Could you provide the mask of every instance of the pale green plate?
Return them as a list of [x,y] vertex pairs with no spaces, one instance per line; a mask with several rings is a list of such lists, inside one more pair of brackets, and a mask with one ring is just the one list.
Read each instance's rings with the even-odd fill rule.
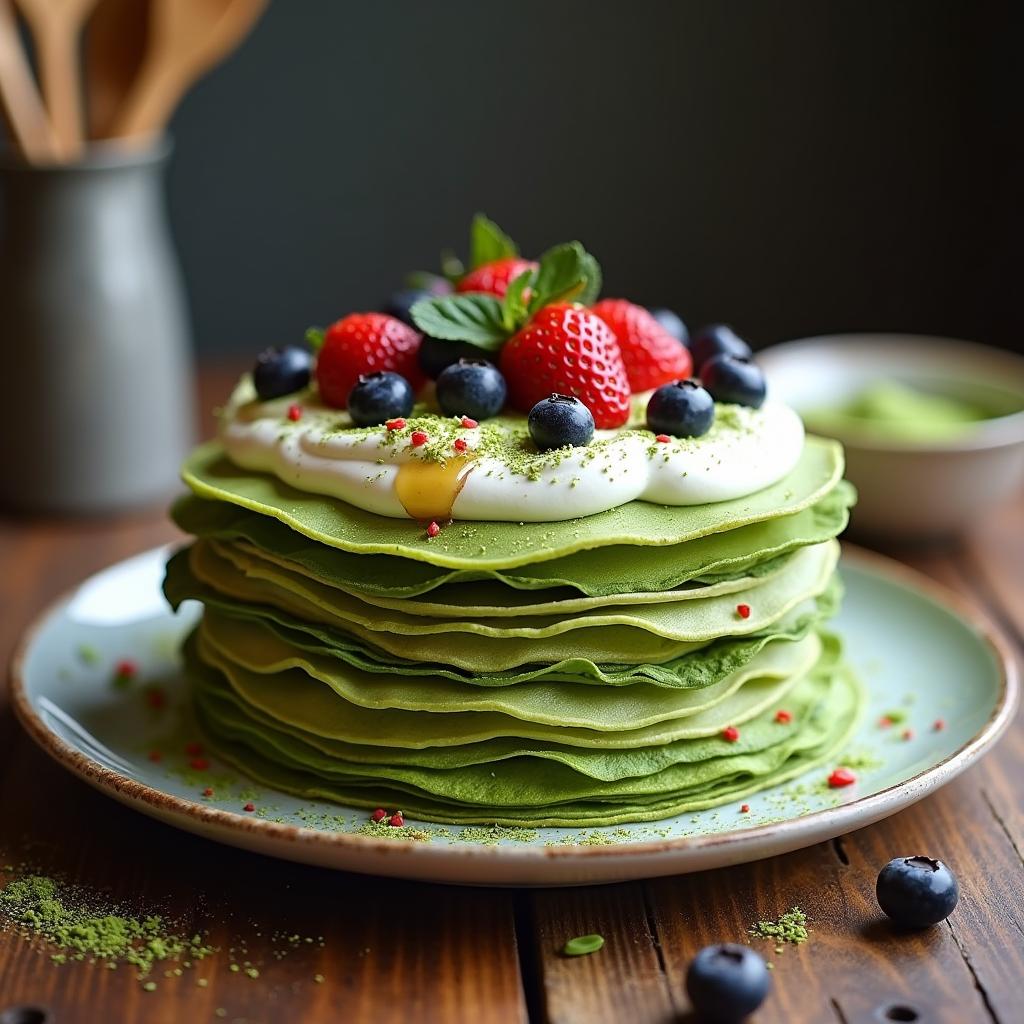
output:
[[[847,551],[841,567],[848,594],[835,626],[845,639],[848,657],[871,693],[868,712],[843,758],[856,772],[857,784],[836,791],[825,784],[831,765],[747,799],[748,811],[732,805],[649,824],[580,831],[550,827],[529,832],[407,824],[403,829],[369,825],[365,812],[293,797],[255,785],[189,745],[200,740],[191,719],[177,653],[179,641],[198,616],[197,606],[172,616],[159,591],[167,549],[158,549],[114,566],[92,578],[46,612],[28,632],[13,660],[13,703],[24,726],[43,749],[82,778],[130,806],[194,833],[266,854],[353,871],[466,884],[560,885],[604,882],[700,870],[774,855],[830,838],[894,813],[949,781],[992,745],[1012,718],[1020,687],[1005,643],[993,627],[961,607],[955,595],[897,563],[861,552]],[[126,685],[114,684],[115,665],[126,658],[138,664],[137,677]],[[878,722],[887,714],[898,721],[884,729]]]

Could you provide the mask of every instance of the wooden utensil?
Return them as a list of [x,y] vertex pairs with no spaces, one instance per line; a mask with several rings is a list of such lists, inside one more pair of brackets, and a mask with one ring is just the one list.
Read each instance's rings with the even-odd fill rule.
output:
[[152,0],[150,31],[146,57],[138,78],[128,97],[124,110],[115,121],[114,134],[137,144],[162,129],[181,97],[194,81],[238,44],[266,7],[267,0]]
[[58,144],[20,41],[18,25],[9,0],[0,0],[0,103],[12,140],[24,157],[34,163],[48,163],[57,159]]
[[151,16],[151,0],[99,0],[86,28],[85,49],[85,73],[89,136],[95,139],[105,139],[112,135],[117,116],[123,108],[126,98],[139,75],[145,56]]
[[83,141],[78,52],[81,29],[97,0],[16,0],[31,32],[36,48],[44,96],[57,142],[59,156],[66,160],[74,159],[81,154]]

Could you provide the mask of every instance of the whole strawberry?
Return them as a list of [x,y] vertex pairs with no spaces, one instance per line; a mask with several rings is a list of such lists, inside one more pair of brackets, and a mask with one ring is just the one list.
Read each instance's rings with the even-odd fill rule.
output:
[[646,309],[623,299],[605,299],[593,305],[593,312],[611,328],[617,338],[632,392],[652,390],[664,384],[689,377],[692,372],[692,361],[688,350],[674,337],[668,333]]
[[536,262],[515,256],[497,259],[480,265],[463,276],[456,286],[456,291],[462,293],[470,292],[487,293],[503,298],[513,280],[525,271],[538,268]]
[[630,387],[617,342],[611,329],[591,311],[577,305],[562,303],[543,307],[501,350],[500,368],[506,379],[511,405],[526,413],[539,401],[555,393],[577,397],[588,407],[598,428],[606,429],[621,426],[627,421],[630,409]]
[[382,313],[353,313],[337,321],[327,329],[317,360],[316,378],[321,398],[326,404],[336,408],[346,408],[349,395],[361,374],[384,370],[396,372],[407,379],[415,392],[423,385],[423,375],[418,365],[417,354],[422,338],[421,334],[398,319]]

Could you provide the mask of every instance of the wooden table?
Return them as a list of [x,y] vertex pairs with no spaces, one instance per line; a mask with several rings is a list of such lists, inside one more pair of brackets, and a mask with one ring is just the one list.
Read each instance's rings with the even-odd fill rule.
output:
[[[703,874],[603,887],[529,891],[464,889],[352,876],[268,859],[184,834],[126,809],[71,777],[35,749],[4,708],[0,713],[0,847],[6,857],[27,845],[54,870],[136,906],[158,906],[209,932],[221,952],[203,964],[208,987],[197,986],[194,972],[161,981],[156,992],[145,992],[129,970],[110,971],[86,964],[52,965],[45,948],[0,930],[0,1024],[127,1022],[406,1022],[665,1022],[685,1018],[684,973],[691,956],[705,943],[742,939],[751,922],[801,904],[813,914],[813,939],[775,959],[774,991],[757,1022],[1018,1022],[1024,1020],[1024,772],[1024,728],[1018,722],[993,754],[938,794],[897,816],[848,836],[773,860]],[[0,521],[0,655],[6,657],[22,627],[54,596],[96,569],[174,537],[175,530],[156,511],[87,522]],[[902,553],[903,558],[985,608],[1019,644],[1024,636],[1024,498],[984,523],[954,550]],[[876,872],[890,857],[921,853],[941,857],[956,868],[964,895],[950,921],[924,933],[897,936],[881,920],[873,895]],[[595,956],[567,959],[557,953],[567,938],[592,931],[605,935],[605,948]],[[260,967],[257,980],[229,969],[229,949],[241,935],[249,942],[246,958]],[[204,409],[225,393],[230,373],[208,371],[203,377]],[[275,933],[325,937],[276,960],[283,941]],[[17,1007],[40,1007],[45,1013],[18,1012]]]

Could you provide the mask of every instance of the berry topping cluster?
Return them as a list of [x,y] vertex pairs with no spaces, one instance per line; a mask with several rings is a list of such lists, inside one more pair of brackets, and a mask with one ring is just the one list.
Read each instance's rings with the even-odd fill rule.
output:
[[[282,398],[315,385],[323,404],[348,411],[356,427],[383,425],[409,417],[417,400],[432,401],[443,415],[482,421],[510,409],[529,414],[529,433],[539,450],[588,445],[596,429],[616,429],[628,423],[634,394],[650,392],[646,424],[659,442],[706,434],[714,423],[716,403],[734,403],[759,409],[765,398],[765,381],[748,344],[724,324],[709,325],[690,337],[684,322],[671,309],[648,309],[622,298],[598,298],[602,279],[597,261],[577,241],[555,246],[535,261],[521,256],[514,242],[493,222],[479,214],[472,223],[469,266],[448,259],[444,275],[417,274],[382,305],[383,312],[350,313],[325,329],[306,332],[313,351],[292,345],[262,353],[253,371],[253,385],[261,402]],[[302,405],[292,404],[291,421],[302,421]]]

